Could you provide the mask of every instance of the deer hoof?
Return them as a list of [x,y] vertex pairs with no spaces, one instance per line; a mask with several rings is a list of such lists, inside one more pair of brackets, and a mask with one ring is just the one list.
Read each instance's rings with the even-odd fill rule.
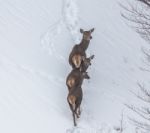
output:
[[74,124],[75,128],[77,125],[75,122]]

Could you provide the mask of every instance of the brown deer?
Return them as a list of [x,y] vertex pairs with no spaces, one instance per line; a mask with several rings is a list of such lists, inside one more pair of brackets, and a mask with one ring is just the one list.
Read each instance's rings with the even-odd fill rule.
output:
[[82,63],[80,68],[75,68],[71,71],[67,77],[66,82],[66,86],[67,84],[68,90],[69,90],[74,87],[77,86],[81,86],[83,82],[84,79],[90,79],[90,77],[89,77],[87,72],[86,71],[91,64],[91,61],[94,57],[94,55],[93,55],[88,58],[84,59]]
[[83,63],[81,64],[81,68],[74,68],[68,76],[66,82],[66,83],[68,87],[69,93],[67,99],[69,105],[72,112],[74,124],[75,127],[77,125],[76,121],[76,117],[79,118],[81,113],[80,108],[80,107],[82,100],[83,95],[81,85],[82,87],[82,83],[84,79],[89,79],[89,77],[86,71],[91,64],[91,61],[94,57],[94,55],[93,55],[88,58],[84,59]]
[[67,85],[69,91],[73,88],[79,86],[81,86],[83,82],[84,79],[89,79],[89,77],[87,73],[88,72],[81,72],[79,68],[76,68],[72,70],[67,77],[66,81],[66,85]]
[[81,44],[76,44],[73,48],[69,56],[69,64],[74,68],[79,68],[83,59],[86,58],[86,53],[85,53],[89,45],[90,41],[92,38],[92,36],[91,35],[94,30],[94,28],[88,31],[84,31],[83,29],[80,29],[80,31],[83,35],[82,39],[80,43]]
[[76,117],[79,118],[81,113],[80,108],[80,107],[82,100],[83,95],[82,90],[83,89],[79,86],[77,87],[75,87],[70,90],[68,95],[67,98],[68,103],[72,112],[74,124],[74,126],[77,126],[76,119]]

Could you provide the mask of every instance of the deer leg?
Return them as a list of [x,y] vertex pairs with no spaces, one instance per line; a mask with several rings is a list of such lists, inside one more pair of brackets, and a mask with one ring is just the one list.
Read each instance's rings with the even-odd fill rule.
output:
[[77,119],[78,118],[80,118],[80,116],[78,112],[76,112]]
[[74,126],[77,126],[75,118],[75,112],[73,112],[73,116]]
[[79,117],[80,119],[81,112],[80,107],[80,105],[77,109],[76,114],[78,119]]
[[78,119],[80,117],[76,109],[75,114]]
[[80,113],[81,115],[80,109],[80,105],[78,105],[75,110],[76,117],[79,118],[80,118]]
[[74,126],[77,126],[75,118],[75,111],[73,109],[72,105],[69,103],[70,108],[72,112],[73,118]]
[[81,115],[80,105],[78,109],[78,114]]

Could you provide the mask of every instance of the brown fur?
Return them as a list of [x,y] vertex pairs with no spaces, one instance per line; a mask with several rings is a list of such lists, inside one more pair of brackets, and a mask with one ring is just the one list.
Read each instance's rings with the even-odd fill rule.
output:
[[80,108],[80,106],[82,101],[83,93],[82,95],[82,90],[81,86],[84,79],[89,79],[89,77],[86,71],[89,66],[91,65],[91,61],[94,57],[94,55],[93,55],[88,58],[84,59],[82,63],[80,68],[75,68],[71,71],[66,80],[66,84],[68,87],[69,93],[67,99],[69,105],[72,112],[74,124],[74,126],[77,126],[76,119],[77,118],[79,118],[81,113]]
[[94,55],[93,55],[88,58],[86,58],[82,61],[80,69],[81,72],[86,72],[88,68],[91,64],[91,61],[94,57]]
[[[80,31],[83,35],[82,39],[80,43],[80,44],[75,45],[72,50],[69,56],[69,64],[74,68],[79,68],[79,64],[80,66],[83,58],[82,57],[86,58],[86,53],[85,53],[87,48],[88,48],[90,40],[92,39],[91,33],[94,31],[94,28],[88,31],[84,31],[83,29],[80,29]],[[76,59],[73,59],[75,55],[76,56],[78,55],[79,58],[74,58]],[[78,66],[75,62],[79,62]],[[75,60],[77,59],[77,61]]]
[[66,85],[67,83],[68,88],[73,88],[71,87],[75,86],[75,78],[70,76],[67,80],[66,83],[67,81]]
[[73,64],[77,67],[75,68],[79,68],[81,64],[82,60],[82,56],[80,54],[75,54],[72,58],[72,60]]
[[78,69],[76,69],[76,68],[71,71],[67,77],[66,82],[66,86],[67,84],[68,90],[69,90],[74,87],[77,86],[81,86],[83,82],[84,79],[89,79],[89,77],[86,71],[91,64],[91,61],[94,57],[94,55],[93,55],[88,58],[84,59],[84,61],[82,63],[80,68]]
[[75,126],[77,125],[76,121],[76,117],[79,118],[81,111],[80,112],[80,107],[82,100],[83,95],[81,87],[84,79],[89,79],[89,77],[86,71],[89,66],[90,65],[91,65],[90,61],[95,57],[93,56],[86,58],[86,53],[85,53],[87,48],[88,48],[90,40],[92,39],[91,33],[94,31],[94,28],[90,30],[89,31],[85,31],[81,29],[80,28],[80,32],[84,35],[83,36],[82,40],[80,44],[74,46],[69,56],[69,62],[73,69],[67,77],[66,82],[67,88],[68,86],[69,93],[67,97],[67,100],[73,115],[74,125]]
[[81,72],[80,69],[76,69],[78,68],[74,69],[69,73],[68,77],[67,75],[66,84],[68,88],[68,90],[72,90],[70,89],[78,86],[81,86],[83,82],[84,79],[89,79],[89,77],[87,73],[85,72]]
[[76,87],[70,90],[68,95],[67,98],[68,103],[72,112],[74,122],[74,126],[77,126],[76,119],[76,117],[79,118],[81,111],[80,112],[80,107],[82,100],[83,95],[82,90],[82,88],[80,87]]

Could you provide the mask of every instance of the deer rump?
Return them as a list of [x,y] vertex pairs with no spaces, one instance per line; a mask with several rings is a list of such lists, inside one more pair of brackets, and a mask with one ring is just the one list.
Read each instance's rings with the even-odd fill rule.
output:
[[90,78],[87,72],[86,71],[91,64],[91,61],[94,57],[94,55],[93,55],[88,58],[84,59],[81,63],[81,64],[80,68],[75,68],[71,71],[66,80],[66,84],[68,88],[69,91],[70,89],[76,87],[74,86],[78,87],[76,86],[81,86],[82,84],[84,79],[90,79]]
[[72,67],[73,68],[79,68],[80,67],[82,62],[85,57],[86,59],[86,55],[85,51],[83,51],[80,45],[75,45],[72,50],[69,57],[69,63]]
[[77,69],[73,69],[70,74],[69,74],[67,78],[66,83],[67,86],[69,91],[73,88],[79,86],[81,86],[84,78],[86,78],[86,72],[85,74],[80,72],[81,71]]
[[92,36],[91,35],[94,30],[94,28],[92,28],[92,29],[88,31],[84,31],[83,29],[80,29],[80,33],[84,34],[83,35],[82,39],[80,43],[75,45],[72,50],[69,56],[69,64],[74,68],[79,68],[84,57],[85,60],[86,56],[86,52],[85,52],[87,49],[89,45],[90,41],[92,38]]

